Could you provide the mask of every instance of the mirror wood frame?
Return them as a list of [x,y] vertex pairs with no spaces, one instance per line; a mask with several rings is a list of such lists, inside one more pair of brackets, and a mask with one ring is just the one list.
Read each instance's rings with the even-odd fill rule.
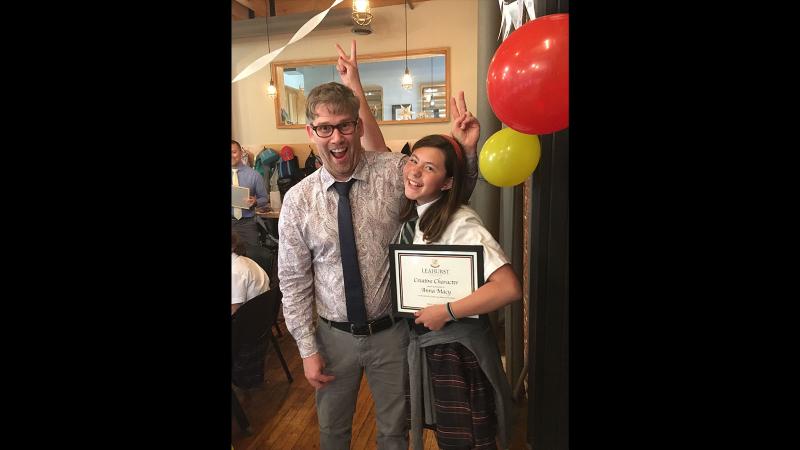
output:
[[[428,118],[408,120],[377,120],[378,125],[389,124],[412,124],[450,122],[450,113],[451,85],[449,47],[440,47],[415,50],[392,52],[358,55],[359,66],[363,63],[396,60],[404,60],[407,53],[408,57],[432,54],[445,56],[445,86],[447,103],[446,114],[439,118]],[[278,68],[335,64],[338,57],[322,58],[274,62],[270,64],[271,75],[276,85],[277,95],[274,102],[276,129],[300,129],[305,128],[306,124],[286,124],[281,121],[281,92],[285,92],[285,87],[283,81],[283,76],[278,77]],[[398,84],[400,78],[402,74],[398,74]],[[341,82],[338,76],[336,82]],[[302,116],[305,117],[305,111]]]

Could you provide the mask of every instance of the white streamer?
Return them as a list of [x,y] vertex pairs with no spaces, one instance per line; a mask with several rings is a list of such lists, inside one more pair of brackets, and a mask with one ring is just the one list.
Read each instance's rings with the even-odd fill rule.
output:
[[266,66],[273,60],[287,47],[303,38],[317,27],[331,9],[344,0],[334,0],[331,6],[319,13],[307,21],[294,35],[287,44],[259,58],[250,64],[235,77],[232,81],[232,84],[251,75]]
[[519,29],[522,25],[523,10],[527,9],[530,20],[534,20],[536,17],[534,7],[534,0],[515,0],[507,4],[504,3],[504,0],[498,0],[501,11],[501,20],[500,31],[498,35],[499,40],[501,35],[503,42],[507,37],[512,29]]
[[534,20],[536,17],[534,6],[534,0],[518,0],[517,2],[518,4],[519,16],[522,17],[523,9],[527,9],[528,15],[530,20]]

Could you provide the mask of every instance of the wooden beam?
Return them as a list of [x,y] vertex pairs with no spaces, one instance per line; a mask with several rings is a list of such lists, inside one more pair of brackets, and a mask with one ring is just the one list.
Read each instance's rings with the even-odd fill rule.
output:
[[268,9],[267,2],[269,0],[236,0],[254,12],[256,17],[266,17]]
[[[272,0],[275,5],[275,16],[280,16],[292,14],[319,12],[329,7],[332,0],[307,0],[303,1],[291,0]],[[268,11],[267,0],[231,0],[232,16],[232,20],[245,20],[249,18],[249,11],[253,11],[256,17],[265,17]],[[371,0],[370,5],[372,9],[388,6],[399,5],[403,4],[405,0]],[[348,9],[352,8],[352,0],[345,0],[333,9]],[[414,1],[408,0],[409,9],[414,9]],[[430,0],[415,0],[417,3]]]
[[[329,7],[333,1],[329,0],[308,0],[299,2],[294,0],[275,0],[275,10],[276,16],[301,13],[315,12],[319,12]],[[345,7],[352,8],[352,3],[345,0],[334,9],[344,8]]]
[[231,10],[232,20],[245,20],[249,19],[249,10],[246,6],[242,5],[240,1],[236,0],[231,0]]

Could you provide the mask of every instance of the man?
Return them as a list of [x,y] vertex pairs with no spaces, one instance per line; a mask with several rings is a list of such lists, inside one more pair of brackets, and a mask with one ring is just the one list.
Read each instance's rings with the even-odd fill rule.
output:
[[[320,427],[320,449],[350,449],[352,421],[362,374],[366,373],[375,404],[378,449],[408,449],[405,394],[408,373],[406,357],[409,335],[406,322],[391,317],[388,245],[397,237],[400,227],[399,212],[404,193],[402,169],[408,157],[401,153],[365,151],[361,144],[372,150],[386,150],[385,141],[368,107],[358,74],[354,40],[349,58],[337,44],[340,55],[337,66],[344,85],[332,82],[315,87],[309,94],[306,102],[307,134],[316,145],[322,167],[298,183],[285,195],[279,223],[278,276],[282,293],[287,328],[296,340],[307,380],[316,390],[317,413]],[[479,136],[479,125],[466,113],[454,119],[453,135],[460,140]],[[467,196],[471,194],[477,176],[476,147],[465,148],[467,163]],[[343,198],[351,212],[344,217],[351,225],[357,264],[350,263],[346,228],[342,227],[341,209]],[[362,312],[352,302],[353,272],[358,279],[358,299]],[[316,305],[318,319],[315,326],[312,313],[312,302]],[[461,93],[461,111],[467,110]]]
[[269,198],[262,178],[259,173],[242,162],[242,148],[237,141],[231,140],[232,168],[232,184],[249,188],[250,195],[247,201],[247,208],[231,207],[232,230],[238,234],[242,242],[255,246],[258,246],[258,227],[255,218],[255,207],[265,207]]

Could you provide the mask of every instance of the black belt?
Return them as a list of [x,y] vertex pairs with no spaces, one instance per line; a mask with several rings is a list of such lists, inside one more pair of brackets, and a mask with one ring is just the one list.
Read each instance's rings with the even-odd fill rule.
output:
[[359,326],[354,324],[351,322],[338,322],[332,321],[320,316],[321,320],[340,330],[350,333],[357,336],[366,336],[371,335],[389,328],[394,324],[391,318],[389,315],[370,321],[364,325]]

